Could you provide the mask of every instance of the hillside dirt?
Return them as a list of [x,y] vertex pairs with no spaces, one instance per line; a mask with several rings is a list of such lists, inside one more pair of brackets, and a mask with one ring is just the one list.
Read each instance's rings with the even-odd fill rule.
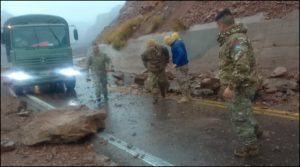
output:
[[[184,25],[188,27],[198,24],[213,22],[218,11],[219,10],[225,8],[229,8],[232,12],[235,17],[241,17],[252,16],[258,13],[263,12],[265,16],[265,19],[281,18],[285,16],[292,11],[299,8],[299,1],[175,1],[127,1],[124,6],[120,11],[118,18],[109,26],[112,27],[117,27],[123,22],[131,18],[139,16],[144,16],[150,13],[153,15],[159,15],[163,17],[164,21],[160,25],[153,33],[172,31],[174,22],[178,20]],[[144,30],[133,28],[136,30],[132,36],[134,38],[144,35]],[[97,40],[101,42],[101,35],[99,35]]]

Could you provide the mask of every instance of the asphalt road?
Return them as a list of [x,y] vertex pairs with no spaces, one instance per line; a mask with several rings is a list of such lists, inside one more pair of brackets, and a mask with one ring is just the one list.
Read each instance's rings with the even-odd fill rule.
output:
[[[173,100],[167,99],[162,101],[156,105],[152,105],[152,99],[149,95],[140,93],[136,90],[129,92],[120,92],[112,91],[109,96],[110,100],[106,105],[97,106],[94,100],[94,88],[92,82],[86,82],[84,75],[77,78],[76,95],[67,95],[62,92],[58,93],[44,92],[44,94],[35,94],[34,96],[56,107],[63,107],[69,105],[77,105],[84,104],[93,109],[102,108],[106,109],[108,116],[106,122],[106,128],[103,133],[115,136],[108,139],[112,141],[120,139],[127,144],[129,150],[132,147],[142,150],[146,153],[156,157],[155,161],[160,160],[175,165],[266,165],[275,165],[285,166],[295,165],[299,166],[299,120],[269,116],[257,114],[255,116],[261,125],[265,132],[265,136],[260,140],[261,148],[261,152],[259,156],[247,159],[236,158],[233,154],[233,149],[239,144],[235,135],[232,131],[229,114],[226,110],[222,108],[196,104],[197,103],[178,104]],[[97,151],[106,153],[115,161],[125,165],[147,165],[147,163],[136,158],[141,155],[131,155],[125,151],[110,144],[103,145],[99,139],[95,138],[93,142]]]

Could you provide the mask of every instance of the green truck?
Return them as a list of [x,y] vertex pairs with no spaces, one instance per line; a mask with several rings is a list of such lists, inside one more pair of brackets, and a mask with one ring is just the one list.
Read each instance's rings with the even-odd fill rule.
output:
[[[1,35],[1,43],[5,45],[7,55],[7,59],[9,63],[9,70],[5,75],[11,82],[12,87],[16,95],[22,95],[24,92],[24,88],[30,86],[44,84],[56,85],[61,84],[68,90],[74,90],[76,81],[75,77],[81,73],[73,65],[72,50],[70,44],[69,26],[66,20],[61,17],[49,15],[24,15],[11,18],[4,23]],[[75,40],[78,40],[78,33],[75,27],[73,33]]]

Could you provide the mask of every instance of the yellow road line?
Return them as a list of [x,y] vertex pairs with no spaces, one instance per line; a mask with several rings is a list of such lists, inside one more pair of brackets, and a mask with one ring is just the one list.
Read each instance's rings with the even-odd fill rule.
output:
[[[252,108],[254,113],[260,114],[262,115],[266,115],[278,117],[285,118],[293,120],[299,120],[299,113],[295,112],[281,111],[282,110],[271,109],[269,108],[265,109],[260,106],[253,106]],[[225,103],[223,102],[214,101],[210,100],[200,99],[192,98],[192,102],[199,104],[210,106],[217,107],[221,108],[226,109]],[[132,89],[127,87],[109,87],[109,90],[114,91],[123,92],[127,92],[125,93],[131,92]],[[180,98],[177,96],[170,96],[165,99],[169,99],[177,101]]]
[[[297,112],[296,114],[284,111],[280,111],[279,113],[275,112],[272,112],[272,110],[268,110],[258,109],[254,107],[253,110],[254,113],[256,113],[264,115],[268,115],[287,118],[297,120],[299,120],[299,115]],[[214,101],[210,101],[199,99],[192,99],[192,100],[194,103],[206,105],[226,109],[226,107],[224,103],[214,103]],[[178,98],[177,98],[171,98],[169,99],[178,100]]]
[[[297,117],[299,117],[299,113],[295,112],[290,112],[278,110],[269,108],[264,109],[262,106],[253,106],[253,110],[262,111],[266,111],[275,113],[280,114],[284,114],[293,115]],[[208,103],[210,103],[220,105],[224,105],[224,103],[223,102],[219,102],[210,100],[207,100],[199,99]]]

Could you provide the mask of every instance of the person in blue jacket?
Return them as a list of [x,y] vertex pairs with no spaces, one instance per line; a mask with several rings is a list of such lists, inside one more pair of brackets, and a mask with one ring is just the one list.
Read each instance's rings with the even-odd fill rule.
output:
[[190,86],[188,74],[188,63],[189,63],[186,50],[185,45],[181,39],[179,39],[179,37],[178,33],[174,32],[169,36],[165,36],[164,39],[164,43],[170,46],[171,47],[172,57],[173,66],[176,70],[175,74],[176,76],[176,80],[179,86],[183,96],[178,102],[178,103],[182,103],[190,101]]

